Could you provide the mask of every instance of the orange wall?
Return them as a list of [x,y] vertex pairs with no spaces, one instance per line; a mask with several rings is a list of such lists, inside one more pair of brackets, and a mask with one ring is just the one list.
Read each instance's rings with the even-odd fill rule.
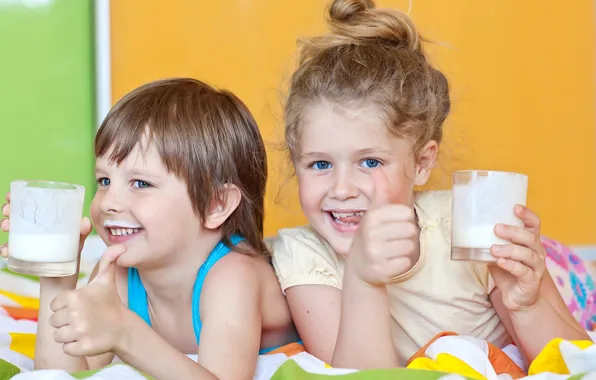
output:
[[[449,173],[455,168],[477,168],[519,171],[530,176],[529,203],[543,218],[543,233],[571,244],[596,244],[596,164],[594,28],[594,3],[590,1],[569,2],[564,5],[540,1],[494,0],[475,2],[464,0],[413,0],[412,16],[426,36],[440,43],[430,49],[433,59],[444,71],[452,82],[454,110],[446,126],[447,134],[442,156],[430,187],[449,187]],[[294,181],[287,182],[286,162],[275,146],[282,134],[281,93],[293,67],[296,38],[325,30],[323,0],[303,0],[296,2],[265,0],[250,2],[243,0],[212,1],[178,0],[167,3],[159,0],[112,1],[113,99],[117,100],[130,90],[147,81],[170,76],[192,76],[232,90],[245,101],[255,116],[270,147],[270,178],[267,202],[266,234],[273,234],[277,228],[305,222],[296,199]],[[407,10],[408,0],[386,0],[377,4]]]

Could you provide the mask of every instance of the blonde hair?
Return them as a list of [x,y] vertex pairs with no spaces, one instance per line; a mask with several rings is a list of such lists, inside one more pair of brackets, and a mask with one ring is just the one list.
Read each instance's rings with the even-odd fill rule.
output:
[[262,255],[269,255],[263,239],[264,199],[267,176],[266,152],[262,138],[254,118],[242,101],[229,91],[216,89],[198,80],[187,78],[175,78],[148,83],[127,94],[113,108],[106,117],[95,138],[95,157],[108,156],[109,160],[119,165],[145,137],[154,145],[166,169],[184,181],[195,212],[203,220],[213,200],[222,197],[225,184],[233,184],[240,189],[242,196],[240,204],[223,226],[223,242],[229,245],[232,234],[238,234],[244,237],[250,245],[252,250],[234,249],[253,255],[255,250]]
[[300,41],[299,66],[292,76],[285,111],[285,141],[292,160],[299,156],[300,123],[303,111],[311,104],[322,101],[327,101],[343,106],[358,106],[371,103],[378,107],[387,119],[389,131],[399,137],[411,137],[415,143],[414,154],[429,141],[434,140],[440,143],[442,136],[442,127],[450,109],[449,86],[446,77],[429,63],[422,47],[423,39],[418,33],[414,24],[407,15],[399,11],[387,9],[376,9],[373,0],[334,0],[329,7],[328,24],[332,33]]

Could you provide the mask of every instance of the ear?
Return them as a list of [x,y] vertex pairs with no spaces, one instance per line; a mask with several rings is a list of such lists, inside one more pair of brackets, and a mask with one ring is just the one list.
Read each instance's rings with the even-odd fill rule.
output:
[[204,221],[205,228],[210,229],[216,229],[220,227],[237,208],[242,198],[241,190],[236,186],[232,184],[225,184],[224,187],[216,199],[213,200]]
[[417,157],[416,165],[416,169],[415,186],[422,186],[426,184],[434,167],[436,160],[438,152],[438,144],[435,140],[431,140],[421,149]]

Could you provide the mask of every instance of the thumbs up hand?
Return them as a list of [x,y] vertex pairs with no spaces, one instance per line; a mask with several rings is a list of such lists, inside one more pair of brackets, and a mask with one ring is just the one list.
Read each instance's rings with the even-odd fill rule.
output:
[[50,307],[53,313],[50,317],[49,323],[56,329],[54,333],[54,340],[59,343],[63,343],[63,351],[67,354],[73,356],[92,356],[115,350],[123,334],[125,327],[122,321],[125,313],[130,312],[122,303],[118,295],[116,281],[116,259],[125,252],[126,248],[122,245],[115,245],[109,247],[100,260],[96,276],[85,287],[61,293],[51,302]]
[[390,203],[389,191],[387,178],[380,168],[370,172],[374,185],[374,195],[369,208],[361,219],[360,224],[350,249],[347,260],[348,269],[353,271],[361,280],[373,286],[381,286],[390,283],[392,279],[410,270],[418,260],[419,254],[419,231],[414,210],[408,205]]

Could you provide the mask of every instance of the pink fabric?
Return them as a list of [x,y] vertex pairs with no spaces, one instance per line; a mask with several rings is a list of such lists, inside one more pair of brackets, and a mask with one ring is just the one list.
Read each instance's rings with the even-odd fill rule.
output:
[[565,302],[572,314],[578,321],[582,327],[588,330],[596,330],[596,268],[590,263],[586,263],[570,249],[557,241],[544,237],[543,236],[542,241],[547,253],[546,265]]

